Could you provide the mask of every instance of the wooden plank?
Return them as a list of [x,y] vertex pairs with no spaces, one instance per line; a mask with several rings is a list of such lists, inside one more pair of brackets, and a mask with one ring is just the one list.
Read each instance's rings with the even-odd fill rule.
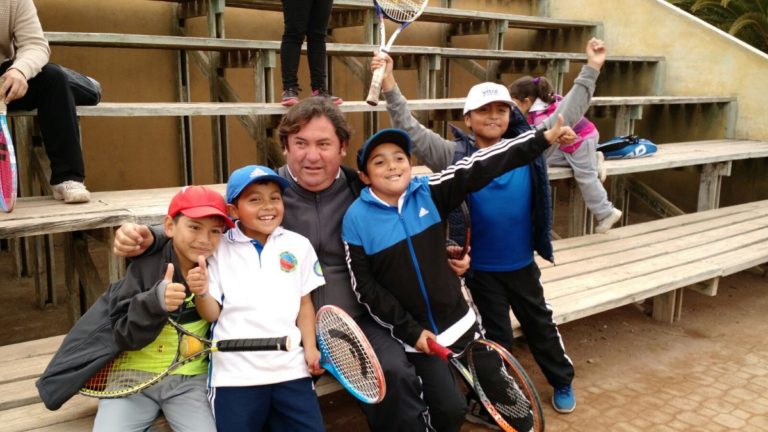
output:
[[[64,334],[35,340],[0,346],[0,361],[12,361],[23,360],[32,357],[41,355],[52,354],[57,350],[64,338]],[[0,366],[0,370],[5,369]]]
[[[506,20],[511,28],[538,29],[592,28],[600,24],[595,21],[564,19],[525,15],[519,15],[453,8],[449,8],[428,6],[419,18],[419,21],[445,23],[453,23],[483,21]],[[282,11],[282,3],[278,0],[226,0],[226,6],[233,7],[277,11]],[[366,0],[334,0],[334,12],[351,11],[370,11],[371,7],[370,2]],[[165,1],[178,2],[178,0],[161,0]]]
[[697,283],[687,287],[693,291],[697,292],[704,295],[711,296],[716,296],[720,278],[720,277]]
[[564,278],[545,284],[548,294],[557,296],[561,293],[574,292],[593,289],[602,286],[634,279],[643,275],[661,274],[663,271],[693,262],[704,261],[711,265],[715,265],[715,261],[709,260],[720,254],[730,253],[751,245],[761,242],[768,242],[768,227],[728,239],[717,240],[703,245],[682,250],[673,250],[666,254],[658,254],[648,259],[604,267],[603,271],[579,274],[569,278]]
[[16,381],[0,385],[0,412],[10,409],[41,402],[35,383],[36,378]]
[[[281,41],[209,38],[202,37],[108,33],[46,32],[50,45],[111,48],[180,50],[228,52],[235,51],[264,51],[275,52],[279,51]],[[492,60],[559,61],[586,61],[586,55],[582,53],[502,50],[401,45],[395,45],[389,53],[395,58],[403,56],[437,56],[455,59]],[[329,41],[326,45],[326,53],[330,56],[357,57],[369,58],[380,46],[367,44],[333,43]],[[605,60],[609,62],[624,63],[656,63],[664,60],[663,56],[610,56]],[[307,46],[305,42],[302,46],[302,52],[306,54]]]
[[560,240],[553,243],[556,253],[561,253],[566,250],[574,248],[578,248],[590,244],[596,244],[609,241],[627,238],[647,233],[685,225],[702,221],[724,217],[729,214],[734,214],[744,212],[749,212],[755,210],[760,211],[768,206],[768,200],[763,200],[725,207],[715,210],[692,213],[675,217],[656,220],[627,226],[615,229],[605,234],[585,236]]
[[50,411],[46,409],[42,403],[29,405],[10,409],[2,412],[3,424],[3,430],[7,432],[26,431],[85,418],[93,417],[96,411],[98,401],[93,398],[87,398],[83,396],[77,395],[56,411]]
[[[77,111],[79,116],[134,117],[220,116],[225,115],[283,115],[288,109],[279,103],[234,102],[103,102],[95,106],[78,106]],[[647,96],[634,98],[618,97],[597,97],[592,99],[592,105],[621,106],[628,104],[659,105],[678,104],[704,104],[723,103],[729,101],[730,97],[701,96],[697,97],[666,97]],[[415,99],[408,102],[409,109],[413,111],[436,110],[457,110],[457,115],[453,118],[461,118],[460,110],[464,107],[464,98],[444,98],[442,99]],[[349,101],[338,107],[344,112],[386,112],[386,102],[373,107],[362,101]],[[36,111],[15,111],[8,114],[12,116],[26,116],[35,115]],[[649,157],[635,160],[653,159]]]
[[53,354],[45,355],[30,357],[23,360],[4,361],[0,361],[0,383],[5,383],[12,382],[24,379],[38,377],[45,369],[49,363]]
[[[558,275],[568,272],[571,268],[583,266],[586,261],[595,262],[601,266],[621,263],[618,261],[611,261],[621,254],[621,258],[631,259],[638,258],[648,258],[652,250],[647,248],[655,248],[659,250],[666,250],[680,246],[702,244],[713,239],[729,238],[734,235],[742,234],[747,230],[755,230],[768,225],[768,207],[761,212],[755,214],[746,212],[689,224],[685,224],[664,230],[650,231],[642,235],[604,242],[558,253],[558,265],[547,274]],[[600,268],[582,268],[581,272],[586,272]],[[691,236],[698,236],[692,240]]]

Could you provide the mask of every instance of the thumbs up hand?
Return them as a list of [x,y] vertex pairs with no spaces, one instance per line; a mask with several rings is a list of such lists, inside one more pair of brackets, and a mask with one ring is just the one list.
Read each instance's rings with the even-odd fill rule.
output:
[[208,278],[207,265],[204,256],[198,256],[198,266],[189,271],[186,278],[188,286],[191,292],[201,299],[206,296],[208,292]]
[[575,141],[579,136],[573,131],[571,127],[564,125],[564,119],[562,114],[558,114],[555,122],[551,128],[543,133],[545,138],[550,144],[558,143],[556,144],[566,145]]
[[166,310],[170,312],[177,310],[182,303],[183,303],[186,296],[186,290],[183,284],[173,282],[174,268],[173,263],[168,263],[167,270],[163,280],[166,286],[165,290],[164,301]]

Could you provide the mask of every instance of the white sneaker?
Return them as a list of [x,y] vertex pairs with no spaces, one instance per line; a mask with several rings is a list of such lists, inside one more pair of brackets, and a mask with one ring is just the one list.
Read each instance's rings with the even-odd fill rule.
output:
[[601,182],[604,183],[607,177],[607,171],[604,164],[605,160],[605,157],[602,151],[597,151],[597,168],[598,176]]
[[614,208],[608,216],[601,220],[599,222],[595,228],[595,233],[605,233],[610,230],[615,223],[619,221],[622,215],[622,211]]
[[82,182],[70,180],[52,186],[54,200],[62,200],[66,203],[81,203],[90,201],[90,193]]

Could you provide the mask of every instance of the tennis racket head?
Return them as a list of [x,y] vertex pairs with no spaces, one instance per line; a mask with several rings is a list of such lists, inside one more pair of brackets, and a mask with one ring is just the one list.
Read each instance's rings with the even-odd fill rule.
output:
[[[212,343],[207,339],[190,332],[174,321],[169,319],[168,325],[175,330],[176,336],[159,338],[149,346],[149,350],[124,351],[104,366],[87,381],[79,391],[83,395],[102,399],[119,398],[128,396],[139,392],[157,383],[170,373],[186,364],[205,356],[212,350]],[[144,351],[137,357],[140,351]]]
[[359,400],[368,404],[374,404],[382,401],[386,394],[386,384],[382,368],[369,342],[362,331],[348,314],[336,306],[326,305],[319,309],[316,316],[316,327],[318,343],[318,347],[321,353],[321,366],[327,370],[354,396]]
[[17,180],[17,168],[15,152],[6,116],[7,107],[4,103],[0,102],[0,140],[0,209],[5,212],[10,212],[13,208],[16,200],[18,187]]
[[447,218],[446,235],[446,247],[449,259],[463,259],[469,251],[471,236],[471,223],[469,209],[466,202],[462,202],[460,206],[449,213]]
[[[175,330],[175,334],[172,338],[165,337],[157,343],[159,339],[149,345],[151,352],[146,352],[137,360],[136,354],[140,351],[126,351],[121,353],[90,378],[79,391],[84,395],[103,399],[125,397],[139,392],[157,383],[172,372],[205,356],[212,352],[277,351],[290,351],[292,343],[288,336],[269,338],[236,339],[213,341],[188,330],[169,317],[167,324]],[[207,369],[207,361],[203,365],[190,369],[189,373],[204,373]]]
[[380,12],[390,20],[400,23],[409,23],[415,21],[424,11],[428,3],[428,0],[374,0],[374,3],[377,9],[377,12]]
[[544,419],[538,395],[530,379],[524,369],[508,351],[497,343],[484,339],[479,339],[470,343],[464,351],[468,368],[471,374],[473,382],[472,386],[479,400],[499,426],[506,431],[544,431]]

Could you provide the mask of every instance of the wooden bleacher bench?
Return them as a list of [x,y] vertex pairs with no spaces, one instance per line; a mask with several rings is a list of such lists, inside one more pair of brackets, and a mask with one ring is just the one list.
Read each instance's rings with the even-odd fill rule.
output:
[[[103,102],[95,106],[85,106],[77,107],[78,116],[97,117],[146,117],[169,116],[173,117],[190,116],[247,116],[258,115],[279,117],[288,110],[278,103],[236,102]],[[633,122],[642,117],[638,114],[643,106],[684,105],[725,105],[735,102],[735,98],[727,96],[621,96],[617,97],[593,97],[590,108],[613,109],[616,125],[615,135],[624,135],[632,132]],[[443,99],[412,99],[408,101],[409,109],[414,112],[428,111],[438,113],[438,117],[451,120],[461,119],[465,98],[445,98]],[[363,101],[347,101],[338,107],[345,113],[366,112],[386,112],[386,103],[382,101],[374,108]],[[34,115],[35,111],[14,111],[7,114],[12,117]],[[626,107],[636,107],[636,111],[622,110]]]
[[556,321],[562,323],[649,298],[654,297],[653,317],[666,321],[679,320],[682,301],[682,288],[691,287],[698,292],[715,296],[719,278],[768,262],[768,200],[749,203],[672,217],[614,229],[605,234],[597,234],[554,241],[556,265],[538,259],[545,296],[552,307]]
[[[124,191],[94,192],[90,203],[67,205],[55,200],[50,196],[20,198],[13,213],[0,213],[0,239],[67,233],[68,237],[86,233],[107,250],[111,250],[113,228],[127,222],[150,224],[160,223],[167,210],[167,204],[178,187]],[[719,166],[719,169],[701,173],[700,195],[714,204],[701,205],[701,209],[716,207],[721,175],[729,175],[731,160],[768,157],[768,142],[741,140],[714,140],[686,143],[661,145],[657,154],[646,158],[611,161],[606,162],[608,175],[619,175],[691,166]],[[84,288],[86,304],[90,304],[103,289],[106,283],[98,278],[99,271],[95,268],[89,253],[87,241],[71,242],[65,254],[65,271],[75,272],[82,277],[79,283],[68,283],[72,320],[80,314],[79,306],[80,286]],[[120,276],[121,261],[108,254],[110,272],[108,280],[113,280]],[[572,178],[572,171],[568,168],[553,167],[549,170],[552,180]],[[223,184],[210,186],[221,192],[226,188]]]
[[[167,204],[174,193],[178,191],[178,187],[122,191],[93,192],[91,202],[73,205],[66,205],[48,196],[19,198],[15,210],[10,213],[0,213],[0,239],[77,231],[118,226],[127,222],[150,224],[160,223],[167,209]],[[748,140],[710,140],[682,143],[660,144],[657,154],[643,158],[606,161],[606,168],[609,175],[618,175],[732,161],[737,160],[768,157],[768,142]],[[564,167],[549,167],[548,171],[551,180],[572,178],[572,169]],[[226,185],[219,184],[209,186],[223,193]],[[96,107],[82,107],[83,111]],[[155,115],[161,115],[159,109]]]
[[[251,54],[227,56],[221,57],[222,66],[241,67],[243,58],[253,58],[252,52],[264,52],[273,57],[279,52],[281,41],[213,38],[203,37],[105,33],[55,32],[45,32],[46,37],[52,46],[67,46],[117,48],[183,50],[192,51],[245,52]],[[538,65],[545,69],[555,85],[561,90],[563,83],[563,77],[569,69],[568,63],[572,61],[581,62],[587,61],[585,53],[534,51],[521,51],[497,49],[460,48],[442,47],[395,45],[389,53],[395,60],[395,68],[407,67],[418,70],[418,58],[438,59],[442,58],[460,61],[501,61],[505,63],[496,65],[496,73],[516,71],[515,64],[525,64],[528,71]],[[379,49],[377,44],[326,43],[326,55],[342,58],[349,62],[351,58],[370,58],[373,52]],[[624,65],[624,69],[632,69],[626,65],[639,64],[657,64],[665,60],[660,56],[608,56],[607,65]],[[474,63],[467,69],[475,74],[478,80],[487,80],[487,72],[484,66]],[[262,64],[266,69],[273,69],[275,65],[272,61]],[[302,46],[302,51],[306,54],[306,42]],[[430,61],[435,65],[440,62]]]
[[[51,46],[70,46],[116,48],[174,49],[178,50],[227,51],[247,50],[256,51],[279,51],[281,41],[212,38],[202,37],[107,33],[60,32],[44,32]],[[422,46],[397,45],[392,47],[390,54],[394,57],[409,55],[426,55],[450,58],[465,58],[481,60],[539,60],[544,61],[557,60],[586,61],[585,53],[500,50]],[[334,56],[369,57],[379,49],[379,45],[367,44],[333,43],[328,42],[326,46],[327,55]],[[607,62],[636,63],[653,63],[663,61],[663,56],[609,56]],[[306,42],[302,46],[302,51],[306,53]]]
[[[0,346],[0,411],[0,421],[4,432],[28,431],[33,430],[37,431],[78,432],[91,429],[98,402],[93,398],[77,395],[67,402],[57,411],[48,411],[41,401],[34,383],[43,371],[63,340],[64,335],[52,337],[4,346]],[[327,395],[343,388],[327,374],[315,385],[318,396]],[[152,432],[171,431],[166,422],[161,418],[153,425]]]
[[[591,29],[600,25],[597,21],[563,19],[535,16],[497,13],[463,9],[428,6],[419,18],[420,21],[440,23],[471,23],[493,21],[506,21],[511,28],[534,29],[558,29],[581,28]],[[263,10],[282,11],[282,4],[280,0],[226,0],[226,6]],[[373,13],[372,3],[367,0],[334,0],[333,12],[341,14],[355,12]],[[193,3],[186,0],[161,0],[180,4]]]
[[[607,233],[554,241],[557,266],[540,261],[545,295],[553,308],[555,319],[563,323],[648,298],[654,297],[654,316],[660,319],[673,319],[679,317],[682,296],[680,288],[689,287],[708,295],[715,295],[719,278],[768,261],[768,201],[755,202],[658,220],[615,229]],[[90,428],[97,401],[77,395],[56,412],[50,412],[39,402],[34,382],[47,364],[63,337],[55,337],[1,347],[0,348],[0,386],[0,417],[5,431],[40,430],[73,431]],[[338,384],[325,378],[317,388],[319,396],[341,389]],[[167,430],[162,421],[158,423],[160,430]]]

